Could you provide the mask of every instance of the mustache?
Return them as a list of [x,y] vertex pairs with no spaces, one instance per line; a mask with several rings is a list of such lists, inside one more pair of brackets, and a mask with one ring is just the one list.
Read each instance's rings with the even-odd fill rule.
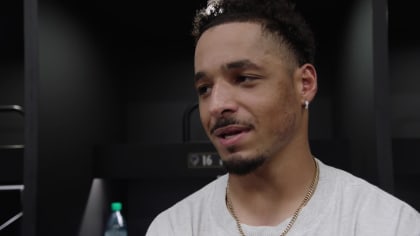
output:
[[240,121],[236,119],[232,118],[221,118],[220,120],[219,118],[210,130],[210,133],[214,133],[214,132],[216,129],[224,127],[230,125],[241,125],[245,126],[249,128],[251,128],[254,126],[246,122]]

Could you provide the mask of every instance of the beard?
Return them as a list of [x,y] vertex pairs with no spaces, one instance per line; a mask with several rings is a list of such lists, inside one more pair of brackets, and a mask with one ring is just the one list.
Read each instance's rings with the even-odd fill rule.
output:
[[242,176],[251,173],[260,167],[265,162],[267,158],[265,156],[261,155],[254,158],[246,159],[245,159],[240,156],[234,156],[236,155],[232,156],[227,160],[222,160],[224,166],[228,173],[240,175]]
[[[240,155],[234,154],[226,160],[222,160],[223,165],[227,172],[233,174],[242,175],[246,175],[254,171],[264,163],[266,159],[265,155],[261,155],[254,158],[244,158]],[[218,128],[224,127],[233,124],[239,124],[249,128],[249,129],[253,129],[254,127],[250,122],[246,122],[237,120],[233,118],[219,118],[210,130],[210,133],[212,133]],[[229,147],[228,150],[229,152],[234,153],[235,151],[235,147]]]

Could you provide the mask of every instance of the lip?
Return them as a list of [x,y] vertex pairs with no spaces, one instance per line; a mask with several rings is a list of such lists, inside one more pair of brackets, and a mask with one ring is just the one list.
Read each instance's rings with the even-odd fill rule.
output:
[[239,143],[247,134],[250,130],[250,129],[251,128],[242,126],[234,125],[230,125],[228,126],[216,129],[213,134],[214,134],[221,145],[227,147],[239,144]]

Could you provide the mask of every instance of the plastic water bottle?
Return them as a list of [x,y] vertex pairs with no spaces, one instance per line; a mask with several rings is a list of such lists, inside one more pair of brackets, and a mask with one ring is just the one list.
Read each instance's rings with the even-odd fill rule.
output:
[[122,206],[122,202],[112,202],[111,205],[111,210],[112,210],[111,214],[108,219],[108,221],[106,225],[104,236],[127,236],[127,227],[125,219],[121,213]]

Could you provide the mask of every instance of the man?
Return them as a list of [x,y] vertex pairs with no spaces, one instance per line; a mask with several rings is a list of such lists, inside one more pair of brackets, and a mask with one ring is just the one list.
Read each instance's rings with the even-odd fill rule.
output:
[[208,7],[196,13],[193,32],[196,39],[195,58],[195,87],[198,93],[200,118],[207,135],[216,148],[228,172],[224,175],[157,216],[148,229],[147,236],[164,235],[194,236],[263,235],[420,235],[420,214],[410,206],[367,182],[341,170],[325,165],[311,154],[308,138],[308,121],[309,105],[317,92],[317,76],[313,61],[314,55],[314,41],[311,31],[303,19],[289,2],[278,0],[224,0],[208,2]]

